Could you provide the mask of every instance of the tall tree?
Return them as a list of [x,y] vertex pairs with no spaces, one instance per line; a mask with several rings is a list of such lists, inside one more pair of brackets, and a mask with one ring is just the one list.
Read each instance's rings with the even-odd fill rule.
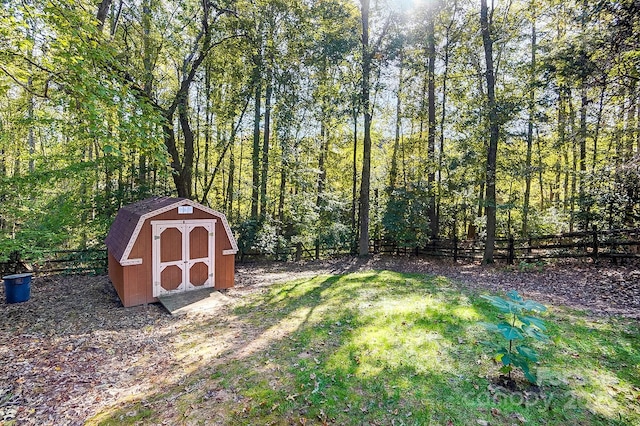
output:
[[370,0],[361,0],[362,44],[362,108],[364,116],[364,125],[363,154],[361,180],[359,209],[360,213],[360,221],[358,251],[360,256],[365,256],[369,254],[369,235],[370,201],[371,159],[371,116],[370,93],[371,62],[372,58],[371,48],[369,44],[369,24]]
[[530,3],[531,23],[531,41],[530,48],[531,52],[528,88],[529,92],[528,101],[527,140],[525,167],[525,188],[523,204],[522,234],[527,236],[528,230],[528,218],[530,207],[531,181],[532,177],[532,156],[534,132],[535,101],[536,99],[535,89],[536,83],[536,56],[537,44],[536,21],[537,6],[535,0]]
[[496,169],[497,151],[499,136],[499,128],[495,90],[494,62],[493,57],[493,40],[491,32],[491,27],[492,23],[489,18],[489,13],[486,0],[481,0],[480,19],[480,23],[484,49],[486,69],[485,73],[487,88],[487,101],[489,124],[489,143],[487,151],[486,174],[486,194],[485,201],[486,205],[485,210],[487,219],[486,228],[487,233],[484,253],[483,258],[483,263],[493,263],[494,259],[494,254],[496,231]]
[[428,213],[431,239],[437,239],[439,232],[439,220],[436,209],[436,203],[435,180],[437,164],[435,157],[436,106],[435,105],[435,62],[436,58],[435,39],[435,16],[437,11],[436,7],[432,7],[429,11],[427,18],[427,31],[426,35],[427,43],[427,58],[428,64],[427,69],[428,91],[428,137],[427,141],[428,169],[427,173],[428,191]]

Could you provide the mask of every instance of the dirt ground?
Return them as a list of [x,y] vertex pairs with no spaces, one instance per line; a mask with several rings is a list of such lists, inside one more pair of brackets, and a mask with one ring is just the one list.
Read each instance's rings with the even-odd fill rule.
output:
[[[529,265],[508,268],[503,265],[489,267],[408,257],[374,257],[367,259],[346,258],[302,263],[274,263],[242,264],[237,266],[236,287],[225,292],[230,303],[209,314],[171,316],[158,304],[124,309],[107,277],[66,276],[37,277],[32,281],[30,301],[17,304],[0,304],[0,425],[82,424],[94,415],[157,388],[180,385],[189,364],[196,359],[203,363],[202,353],[198,354],[197,345],[203,338],[223,342],[239,339],[250,340],[253,333],[248,324],[240,324],[233,320],[231,308],[235,302],[274,283],[323,274],[335,274],[374,269],[441,275],[452,279],[462,288],[494,293],[516,288],[524,296],[544,303],[584,310],[595,316],[615,316],[640,319],[640,267],[618,267],[580,263],[534,267]],[[212,360],[229,353],[223,344],[213,352],[208,348],[207,356]],[[0,297],[4,303],[4,288]]]

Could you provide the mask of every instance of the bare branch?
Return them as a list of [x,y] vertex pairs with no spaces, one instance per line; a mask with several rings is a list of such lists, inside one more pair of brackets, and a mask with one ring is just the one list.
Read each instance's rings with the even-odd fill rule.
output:
[[47,93],[48,83],[45,87],[45,93],[39,93],[33,90],[28,85],[21,81],[7,70],[4,66],[0,65],[0,70],[26,91],[31,94],[38,97],[43,98],[48,98]]

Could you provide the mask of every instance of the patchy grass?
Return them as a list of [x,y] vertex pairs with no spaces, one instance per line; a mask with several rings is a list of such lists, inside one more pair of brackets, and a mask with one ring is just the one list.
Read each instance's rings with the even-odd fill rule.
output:
[[553,343],[536,347],[545,363],[539,367],[540,386],[530,386],[522,378],[516,391],[503,388],[497,383],[498,369],[478,341],[492,337],[476,322],[497,319],[494,309],[477,295],[461,293],[447,278],[379,271],[343,275],[323,276],[275,285],[263,293],[250,296],[233,312],[238,342],[214,357],[206,357],[208,329],[226,326],[217,320],[201,321],[193,326],[202,339],[196,347],[189,340],[177,346],[176,358],[190,360],[183,379],[111,411],[98,414],[89,424],[154,423],[259,425],[322,424],[434,425],[501,424],[625,425],[640,424],[640,334],[637,323],[631,320],[591,318],[581,313],[552,307],[545,316]]

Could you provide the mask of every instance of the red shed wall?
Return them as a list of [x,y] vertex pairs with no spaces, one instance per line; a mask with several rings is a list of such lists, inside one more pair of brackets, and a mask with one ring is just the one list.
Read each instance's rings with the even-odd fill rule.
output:
[[223,255],[221,251],[232,249],[231,243],[227,237],[225,229],[219,217],[198,209],[194,207],[192,214],[178,214],[177,208],[147,219],[144,223],[129,256],[129,259],[142,259],[142,264],[122,267],[123,271],[123,289],[124,297],[118,292],[125,306],[133,306],[158,301],[153,296],[152,273],[152,232],[151,221],[170,220],[216,219],[215,234],[215,289],[222,289],[232,287],[234,283],[235,255]]
[[121,301],[125,301],[124,285],[124,281],[123,268],[110,252],[108,254],[108,271],[109,277],[121,300]]

